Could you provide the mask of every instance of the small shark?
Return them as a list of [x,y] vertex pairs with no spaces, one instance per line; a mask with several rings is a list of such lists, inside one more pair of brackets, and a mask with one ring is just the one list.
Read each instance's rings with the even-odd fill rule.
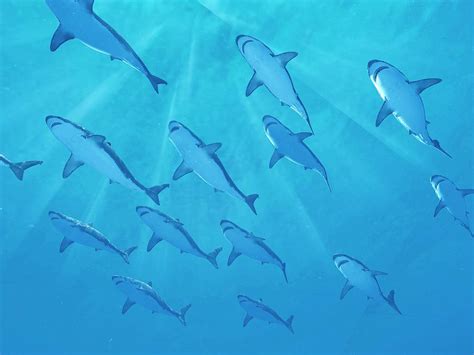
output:
[[274,117],[267,115],[262,118],[263,120],[264,130],[267,137],[275,148],[269,164],[269,168],[272,168],[280,159],[284,157],[298,165],[303,166],[305,170],[313,170],[319,173],[325,180],[329,190],[331,190],[325,168],[316,156],[304,142],[304,140],[313,134],[306,132],[295,134],[278,120]]
[[258,301],[254,300],[249,297],[240,294],[237,298],[242,308],[246,311],[246,315],[243,322],[243,328],[254,318],[260,319],[269,323],[269,324],[274,323],[280,324],[286,327],[293,335],[294,333],[292,326],[293,316],[290,316],[286,321],[282,318],[271,308],[263,303],[262,298]]
[[111,60],[120,60],[145,75],[152,85],[154,90],[158,93],[158,85],[162,84],[166,85],[167,82],[156,76],[152,75],[144,63],[127,42],[107,23],[94,13],[93,8],[94,0],[47,0],[45,1],[60,23],[51,40],[50,49],[54,53],[62,44],[72,39],[78,39],[88,47],[96,51],[110,56]]
[[225,236],[231,243],[233,247],[228,259],[228,267],[232,264],[236,258],[243,254],[255,260],[259,261],[263,264],[267,263],[275,265],[282,270],[286,282],[288,282],[286,271],[286,265],[265,243],[263,238],[257,237],[251,233],[250,233],[229,220],[221,220],[220,225]]
[[456,221],[458,221],[470,234],[474,239],[474,234],[470,227],[469,218],[469,214],[464,197],[474,194],[474,189],[458,189],[454,183],[444,176],[438,175],[433,175],[430,180],[432,186],[439,200],[439,203],[436,208],[433,216],[436,217],[440,211],[446,208]]
[[388,115],[393,114],[400,123],[408,130],[409,134],[414,136],[417,140],[424,144],[433,146],[451,158],[451,156],[441,147],[439,142],[431,138],[428,132],[427,127],[429,123],[426,119],[424,106],[420,94],[428,88],[440,82],[442,79],[426,79],[410,82],[398,69],[384,61],[376,60],[371,60],[368,64],[368,73],[371,80],[384,102],[384,103],[378,114],[376,121],[376,128],[380,125]]
[[248,96],[259,87],[263,85],[280,101],[282,105],[287,105],[304,119],[313,133],[313,129],[307,112],[303,104],[295,90],[292,80],[286,68],[287,63],[297,56],[297,52],[287,52],[277,55],[274,54],[271,49],[262,42],[253,37],[245,35],[239,35],[236,39],[236,43],[242,55],[254,71],[254,73],[246,89],[246,96]]
[[337,254],[333,256],[333,261],[338,269],[346,279],[346,282],[340,294],[341,301],[349,291],[354,287],[355,287],[362,291],[366,295],[368,299],[373,299],[377,301],[382,301],[388,303],[397,313],[402,314],[395,303],[394,295],[395,293],[393,289],[386,298],[383,294],[376,277],[387,274],[383,272],[371,270],[360,261],[345,254]]
[[5,166],[11,169],[12,171],[15,175],[20,181],[23,180],[23,177],[25,170],[37,165],[39,165],[43,163],[43,161],[31,161],[19,162],[15,163],[6,158],[4,155],[0,154],[0,166]]
[[48,116],[46,119],[46,124],[56,138],[67,147],[71,155],[64,168],[63,173],[63,178],[67,178],[76,170],[86,163],[100,173],[109,178],[111,183],[114,182],[132,190],[140,190],[146,193],[156,204],[160,204],[159,197],[159,193],[170,185],[166,184],[147,188],[136,179],[113,149],[110,142],[106,141],[105,137],[101,135],[96,135],[71,121],[57,116]]
[[49,214],[50,219],[53,225],[64,237],[60,246],[60,253],[63,253],[69,246],[75,242],[88,247],[94,248],[96,251],[103,250],[119,255],[129,265],[129,256],[137,247],[135,246],[122,251],[114,245],[100,232],[92,226],[58,212],[50,211]]
[[217,191],[222,191],[236,198],[244,201],[256,215],[256,210],[254,206],[255,201],[258,197],[258,194],[244,195],[235,184],[225,169],[216,153],[221,146],[221,142],[207,145],[182,123],[173,120],[169,124],[169,138],[181,155],[183,160],[173,175],[173,180],[177,180],[182,177],[192,172],[196,173],[201,179]]
[[208,260],[217,270],[218,266],[216,259],[222,248],[218,248],[208,254],[204,253],[199,247],[184,227],[183,223],[157,210],[144,206],[137,206],[136,211],[145,224],[146,224],[152,229],[153,234],[148,244],[147,249],[148,252],[152,250],[156,244],[163,240],[167,241],[172,245],[177,248],[183,253],[188,253]]
[[127,299],[122,309],[122,314],[125,314],[134,304],[138,304],[152,311],[152,313],[160,313],[177,318],[185,327],[186,325],[185,316],[192,304],[187,305],[178,312],[169,307],[165,302],[152,287],[152,283],[150,282],[146,283],[129,277],[121,276],[113,276],[112,279],[115,284],[123,293],[127,295]]

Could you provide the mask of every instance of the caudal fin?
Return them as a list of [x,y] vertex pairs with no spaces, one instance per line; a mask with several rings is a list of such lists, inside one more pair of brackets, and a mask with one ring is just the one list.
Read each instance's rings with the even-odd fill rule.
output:
[[450,158],[452,158],[452,156],[443,149],[440,145],[439,141],[437,140],[433,140],[433,146],[442,152]]
[[149,80],[157,94],[159,94],[159,87],[158,87],[160,84],[167,85],[167,82],[164,80],[156,76],[149,74],[148,77]]
[[293,327],[292,329],[292,324],[294,317],[293,315],[291,316],[286,320],[286,324],[287,328],[291,331],[292,334],[294,334]]
[[185,316],[187,312],[191,306],[191,304],[188,305],[182,308],[179,315],[179,319],[184,326],[188,325],[186,323]]
[[391,290],[389,294],[386,298],[387,303],[398,313],[401,315],[402,314],[395,303],[395,291],[393,290]]
[[129,257],[132,253],[134,251],[137,249],[137,246],[133,246],[125,250],[121,255],[124,261],[128,264],[129,264]]
[[222,247],[219,247],[212,252],[207,255],[207,258],[212,265],[217,269],[218,269],[218,266],[216,258],[217,258],[218,254],[222,251]]
[[27,162],[23,162],[15,163],[11,164],[10,168],[19,180],[23,180],[23,177],[25,170],[37,165],[39,165],[43,163],[42,161],[25,161]]
[[253,212],[256,216],[257,214],[257,213],[254,205],[255,201],[259,196],[258,194],[254,194],[247,196],[245,199],[245,201],[250,208]]
[[145,190],[146,194],[158,205],[160,205],[159,194],[160,192],[169,187],[169,184],[164,184],[162,185],[156,186],[146,189]]

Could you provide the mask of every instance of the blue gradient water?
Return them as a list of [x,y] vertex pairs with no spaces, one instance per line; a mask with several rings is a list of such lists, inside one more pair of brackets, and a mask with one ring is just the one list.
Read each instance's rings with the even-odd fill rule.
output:
[[[157,96],[144,76],[127,66],[88,49],[78,41],[70,41],[51,54],[48,45],[58,22],[43,1],[2,0],[0,54],[1,88],[0,151],[14,161],[41,159],[45,163],[28,171],[21,183],[6,169],[1,169],[0,353],[186,353],[190,354],[337,353],[473,353],[473,239],[444,211],[434,220],[433,211],[438,202],[428,180],[432,174],[447,175],[461,187],[473,187],[473,5],[472,1],[292,1],[276,0],[126,1],[96,0],[95,11],[125,37],[153,72],[170,83]],[[204,251],[223,245],[219,270],[162,242],[149,254],[145,248],[151,233],[135,213],[136,205],[154,206],[146,196],[112,184],[88,167],[82,167],[66,180],[60,176],[69,154],[49,131],[43,119],[50,114],[66,117],[105,137],[145,186],[169,182],[181,159],[167,137],[167,123],[175,118],[188,126],[207,143],[223,142],[218,155],[244,193],[260,193],[255,217],[243,203],[213,190],[192,174],[182,178],[161,194],[162,211],[180,219]],[[300,54],[288,66],[296,88],[311,117],[317,135],[306,141],[325,165],[334,192],[329,193],[322,178],[285,160],[268,170],[272,148],[264,134],[261,119],[266,113],[276,116],[295,132],[307,130],[305,122],[261,87],[247,99],[244,92],[252,73],[233,41],[241,33],[256,36],[277,52],[296,51]],[[367,75],[367,62],[374,58],[388,61],[404,72],[410,80],[439,76],[444,81],[422,93],[432,134],[455,159],[449,160],[439,152],[416,141],[391,116],[378,128],[373,124],[382,102]],[[355,289],[341,302],[338,297],[345,280],[332,263],[332,255],[341,252],[358,258],[370,267],[390,274],[379,278],[384,293],[394,288],[402,317],[385,305],[373,306]],[[52,209],[91,223],[120,247],[140,245],[129,266],[117,257],[73,244],[63,255],[58,252],[61,237],[47,218]],[[176,309],[192,302],[185,328],[174,318],[156,315],[136,305],[123,317],[120,312],[125,299],[110,280],[114,273],[152,281],[164,299]],[[219,221],[225,217],[264,238],[287,264],[288,285],[278,269],[240,256],[231,267],[225,266],[231,247],[220,231]],[[285,318],[294,313],[294,336],[284,328],[254,320],[243,329],[244,314],[235,297],[241,293],[264,300]]]

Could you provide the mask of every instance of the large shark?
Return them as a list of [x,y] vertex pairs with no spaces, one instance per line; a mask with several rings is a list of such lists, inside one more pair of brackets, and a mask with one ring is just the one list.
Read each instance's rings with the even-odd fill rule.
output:
[[246,96],[248,96],[259,87],[263,85],[284,105],[288,106],[302,117],[308,124],[312,132],[313,131],[309,117],[303,104],[295,90],[292,80],[286,68],[288,62],[297,56],[297,52],[287,52],[277,55],[274,54],[270,48],[256,38],[245,35],[239,35],[236,39],[236,43],[242,55],[254,71],[254,73],[246,89]]
[[393,114],[400,123],[408,130],[409,134],[414,136],[417,140],[424,144],[433,146],[448,156],[451,157],[440,145],[438,141],[431,138],[428,132],[427,127],[429,123],[426,119],[424,106],[420,94],[428,88],[440,82],[441,79],[432,78],[409,82],[405,75],[392,65],[380,60],[371,60],[368,64],[368,74],[371,80],[384,102],[378,114],[376,121],[377,128],[388,115]]
[[293,316],[291,316],[286,320],[279,316],[276,311],[264,304],[262,300],[254,300],[249,297],[243,295],[239,295],[238,298],[239,303],[244,310],[246,311],[246,315],[243,322],[243,328],[248,324],[248,322],[254,318],[260,319],[269,323],[270,324],[274,323],[283,325],[294,334],[292,326]]
[[371,270],[360,261],[345,254],[337,254],[333,256],[333,261],[338,269],[346,279],[346,282],[340,294],[340,299],[343,299],[348,292],[354,287],[359,289],[366,295],[368,299],[372,299],[378,302],[387,302],[397,313],[402,314],[395,303],[394,297],[395,293],[393,289],[387,296],[384,296],[376,277],[382,275],[387,275],[386,273],[378,271]]
[[267,263],[275,265],[282,270],[286,282],[288,282],[286,271],[286,264],[268,247],[264,241],[264,238],[258,237],[240,227],[234,223],[228,220],[222,220],[220,223],[224,236],[232,243],[233,247],[228,259],[228,267],[232,264],[236,258],[243,254],[255,260],[259,261],[263,264]]
[[439,175],[433,175],[430,180],[432,186],[439,200],[439,202],[434,213],[434,217],[436,217],[440,211],[446,208],[456,221],[458,221],[470,234],[474,239],[474,234],[470,227],[469,218],[469,214],[464,197],[474,194],[474,189],[458,189],[454,183],[446,177]]
[[169,138],[181,155],[183,160],[173,175],[173,180],[177,180],[187,174],[194,172],[205,182],[217,191],[222,191],[236,198],[244,201],[256,215],[256,210],[254,206],[254,201],[258,198],[258,194],[244,195],[235,184],[225,169],[216,153],[221,146],[220,142],[207,145],[188,128],[180,122],[174,121],[169,122]]
[[23,180],[23,178],[25,170],[37,165],[39,165],[43,163],[42,161],[34,161],[16,162],[16,163],[11,161],[2,154],[0,154],[0,166],[5,166],[11,169],[11,170],[19,180]]
[[163,240],[167,241],[172,245],[177,248],[183,253],[188,253],[208,260],[217,270],[218,266],[216,259],[222,248],[218,248],[208,254],[202,251],[184,227],[183,223],[155,209],[144,206],[137,206],[136,211],[145,224],[146,224],[152,229],[153,234],[148,244],[147,249],[148,252],[152,250],[156,244]]
[[134,304],[138,304],[152,311],[152,313],[160,313],[177,318],[182,324],[186,326],[185,316],[191,305],[191,304],[184,307],[178,312],[174,310],[169,306],[165,302],[152,287],[152,282],[146,283],[129,277],[121,276],[113,276],[112,279],[115,284],[127,297],[122,309],[122,314],[125,314]]
[[304,142],[304,140],[313,134],[306,132],[295,134],[278,120],[274,117],[267,115],[262,118],[263,120],[264,130],[267,137],[273,145],[275,149],[270,161],[269,166],[271,168],[282,158],[284,157],[298,165],[303,166],[305,170],[313,170],[319,173],[325,180],[329,190],[331,190],[325,168],[319,160],[311,150]]
[[60,252],[63,253],[69,246],[75,242],[82,245],[93,248],[97,251],[102,250],[107,251],[120,256],[128,265],[129,263],[128,256],[138,247],[132,247],[125,250],[121,250],[114,245],[99,231],[92,226],[58,212],[50,211],[49,214],[50,219],[54,227],[62,234],[64,238],[61,243],[60,248]]
[[168,84],[164,80],[156,76],[152,75],[144,63],[127,42],[107,23],[94,13],[93,8],[94,0],[47,0],[45,1],[60,23],[51,40],[50,46],[50,50],[54,52],[64,43],[72,39],[77,39],[93,50],[108,55],[112,60],[116,59],[122,61],[146,76],[157,93],[159,84]]
[[46,124],[57,139],[66,146],[71,153],[71,155],[64,168],[63,173],[63,179],[69,176],[80,167],[85,164],[89,165],[102,174],[109,178],[111,183],[115,182],[129,189],[136,190],[140,190],[146,193],[155,203],[159,205],[159,193],[170,185],[166,184],[147,188],[136,179],[113,149],[111,145],[104,136],[95,134],[67,119],[56,116],[48,116],[46,119]]

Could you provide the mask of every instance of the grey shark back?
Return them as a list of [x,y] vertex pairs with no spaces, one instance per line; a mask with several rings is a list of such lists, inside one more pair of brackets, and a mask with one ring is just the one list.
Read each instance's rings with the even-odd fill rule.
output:
[[167,85],[166,81],[150,73],[147,67],[142,60],[124,38],[107,23],[97,15],[94,12],[93,8],[94,0],[47,0],[45,1],[60,23],[51,40],[50,49],[53,53],[64,43],[73,39],[78,39],[88,47],[98,52],[110,56],[111,60],[118,60],[123,62],[145,75],[150,82],[154,90],[158,93],[158,88],[160,84]]
[[38,160],[33,161],[15,162],[17,163],[12,162],[5,157],[4,155],[0,154],[0,161],[1,165],[4,165],[10,168],[10,169],[14,174],[18,180],[22,181],[23,180],[24,172],[28,169],[34,166],[40,165],[44,162],[42,161],[36,161]]

